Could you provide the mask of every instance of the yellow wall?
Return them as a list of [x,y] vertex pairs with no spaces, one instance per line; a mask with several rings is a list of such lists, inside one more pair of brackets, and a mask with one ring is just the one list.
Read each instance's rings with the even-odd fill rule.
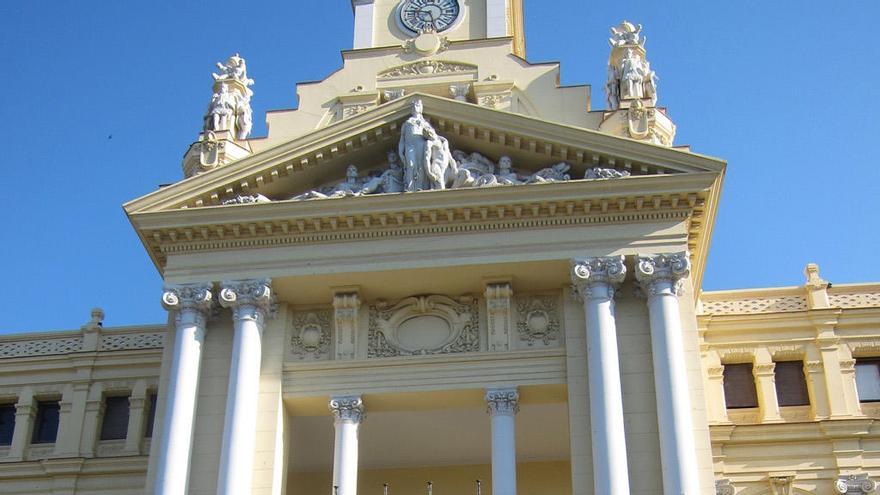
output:
[[[389,495],[405,494],[410,495],[425,493],[425,485],[428,480],[434,483],[433,493],[437,495],[463,495],[475,493],[475,479],[483,480],[482,493],[491,495],[491,467],[487,464],[482,465],[434,467],[430,468],[367,470],[359,473],[358,492],[362,495],[381,495],[383,482],[390,482]],[[566,461],[548,462],[518,463],[517,468],[517,495],[542,495],[571,494],[570,464]],[[288,480],[288,495],[303,495],[326,494],[332,483],[332,472],[318,472],[316,473],[290,473]]]

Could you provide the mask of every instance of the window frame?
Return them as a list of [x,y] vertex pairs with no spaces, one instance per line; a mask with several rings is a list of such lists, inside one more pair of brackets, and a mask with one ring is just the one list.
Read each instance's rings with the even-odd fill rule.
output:
[[880,403],[880,394],[878,394],[877,398],[863,399],[861,389],[858,384],[859,382],[859,374],[858,370],[860,365],[873,365],[877,371],[878,376],[880,376],[880,357],[872,356],[871,357],[855,358],[854,378],[856,387],[857,395],[860,404],[865,403]]
[[[31,445],[50,445],[57,442],[58,435],[60,428],[60,420],[61,408],[60,399],[38,399],[35,403],[36,412],[34,417],[33,428],[31,435]],[[55,411],[56,416],[54,432],[50,435],[45,436],[45,438],[53,437],[51,441],[45,440],[41,433],[42,431],[42,426],[47,411]]]
[[[774,386],[778,407],[799,407],[811,405],[811,399],[804,366],[804,361],[802,360],[786,360],[774,361]],[[800,398],[801,393],[805,401],[799,401],[796,403],[788,403],[794,402],[790,396],[795,394],[788,383],[782,383],[783,379],[780,370],[787,368],[794,369],[794,365],[797,365],[799,381],[797,387],[803,389],[796,391]],[[784,396],[787,400],[783,401]]]
[[[754,378],[754,363],[748,362],[735,363],[722,363],[723,368],[722,377],[722,387],[724,395],[726,409],[730,410],[753,409],[760,407],[758,396],[757,385]],[[736,386],[728,380],[728,370],[733,369],[732,367],[738,367],[742,369],[747,366],[748,367],[750,380],[749,381],[751,393],[746,395],[751,395],[753,401],[746,405],[731,405],[730,400],[732,394],[728,394],[728,386]]]
[[[117,394],[105,395],[103,400],[104,404],[99,435],[99,441],[105,441],[124,440],[127,438],[128,426],[130,419],[130,399],[131,395]],[[108,421],[111,411],[109,406],[112,402],[114,405],[119,404],[124,412],[124,422],[120,421],[123,424],[116,424],[118,420],[115,416],[111,418],[114,422],[112,426],[119,429],[115,430],[108,430]]]

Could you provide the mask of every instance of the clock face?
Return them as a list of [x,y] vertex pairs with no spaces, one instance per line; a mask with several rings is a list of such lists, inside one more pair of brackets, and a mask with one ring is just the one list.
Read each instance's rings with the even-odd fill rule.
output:
[[460,16],[461,12],[458,0],[404,0],[398,9],[400,21],[404,27],[415,33],[430,31],[441,32],[450,28]]

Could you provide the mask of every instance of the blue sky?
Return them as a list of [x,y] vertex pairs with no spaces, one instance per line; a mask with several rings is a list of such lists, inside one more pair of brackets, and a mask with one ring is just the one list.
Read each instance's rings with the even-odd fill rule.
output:
[[[181,178],[180,160],[189,143],[196,138],[209,97],[212,65],[238,50],[247,58],[250,74],[255,80],[255,135],[263,135],[265,110],[296,106],[295,83],[322,79],[341,65],[340,50],[350,48],[352,17],[349,0],[263,2],[32,0],[0,2],[0,46],[4,55],[4,72],[0,86],[0,162],[5,178],[1,261],[6,282],[7,305],[0,333],[75,328],[87,320],[91,306],[105,307],[108,326],[161,322],[166,316],[159,304],[161,281],[121,210],[120,204]],[[880,281],[880,267],[874,252],[878,244],[880,118],[876,112],[880,74],[875,30],[880,8],[878,1],[590,2],[582,0],[525,0],[528,60],[562,62],[562,84],[593,84],[595,107],[602,107],[608,28],[625,18],[644,25],[649,58],[660,79],[659,96],[678,126],[677,144],[692,144],[695,151],[728,159],[729,165],[704,286],[711,289],[801,284],[803,266],[810,261],[821,264],[823,277],[837,283]]]

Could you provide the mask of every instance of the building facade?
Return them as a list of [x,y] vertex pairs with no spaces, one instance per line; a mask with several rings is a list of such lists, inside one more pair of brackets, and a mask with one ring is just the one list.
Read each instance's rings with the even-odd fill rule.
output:
[[521,0],[353,0],[354,40],[341,69],[319,82],[299,85],[300,107],[267,114],[268,136],[251,139],[253,83],[241,54],[217,65],[203,131],[183,156],[183,180],[125,204],[125,211],[166,284],[159,296],[170,317],[164,325],[106,329],[99,309],[79,331],[0,337],[0,492],[12,494],[270,494],[443,493],[544,494],[778,494],[872,493],[880,462],[880,435],[873,429],[880,393],[880,285],[829,285],[811,264],[804,287],[712,292],[700,291],[726,163],[674,145],[675,126],[659,102],[641,25],[623,22],[611,30],[604,110],[593,110],[590,86],[560,87],[558,65],[526,62]]

